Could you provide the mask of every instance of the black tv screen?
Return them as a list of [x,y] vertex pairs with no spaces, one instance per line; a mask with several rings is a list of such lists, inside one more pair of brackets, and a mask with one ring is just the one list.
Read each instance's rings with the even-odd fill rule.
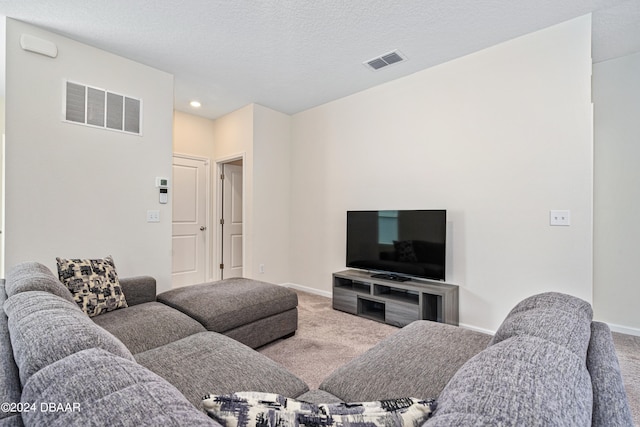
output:
[[382,273],[382,277],[397,279],[396,275],[401,277],[408,276],[438,280],[445,280],[446,236],[446,210],[383,210],[378,211],[347,211],[347,234],[346,263],[347,267],[367,270]]

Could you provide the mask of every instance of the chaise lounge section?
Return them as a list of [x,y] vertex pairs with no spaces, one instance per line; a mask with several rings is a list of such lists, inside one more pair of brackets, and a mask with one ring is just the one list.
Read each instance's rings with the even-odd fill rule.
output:
[[255,280],[243,278],[232,278],[219,281],[178,288],[157,295],[158,301],[183,313],[196,320],[208,330],[224,334],[253,348],[259,347],[280,338],[294,334],[297,329],[297,308],[298,300],[295,292],[287,288]]

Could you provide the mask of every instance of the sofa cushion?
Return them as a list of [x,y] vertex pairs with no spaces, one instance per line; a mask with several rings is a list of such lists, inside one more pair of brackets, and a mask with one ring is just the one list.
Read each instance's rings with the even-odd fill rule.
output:
[[320,384],[320,389],[330,393],[347,402],[386,399],[408,396],[424,399],[437,397],[454,373],[470,358],[484,349],[491,337],[488,335],[446,324],[427,321],[416,321],[403,328],[360,356],[337,369]]
[[67,356],[82,350],[95,347],[104,349],[116,355],[132,360],[135,360],[128,349],[115,337],[97,325],[73,303],[49,293],[40,291],[31,291],[17,294],[7,299],[4,304],[4,309],[8,317],[8,323],[15,360],[19,368],[21,382],[23,386],[33,374],[46,366]]
[[[187,401],[181,393],[160,377],[134,362],[121,358],[101,349],[87,349],[64,358],[44,368],[30,378],[23,389],[23,401],[33,403],[37,410],[23,413],[25,424],[44,426],[99,426],[103,425],[134,426],[220,426]],[[50,403],[63,404],[65,410],[47,411],[40,410],[42,404],[46,409]]]
[[5,418],[0,418],[0,427],[23,427],[24,425],[20,413],[11,413]]
[[60,280],[72,293],[77,304],[91,317],[120,308],[128,307],[120,285],[114,262],[110,255],[103,259],[67,259],[57,258],[58,272]]
[[335,396],[325,391],[316,389],[303,393],[302,395],[296,397],[297,400],[303,401],[311,403],[339,403],[343,401]]
[[207,331],[201,324],[179,311],[158,302],[149,302],[110,312],[92,318],[94,322],[121,340],[126,347],[134,354],[164,345],[196,333]]
[[522,335],[536,336],[556,343],[566,348],[584,360],[589,342],[591,331],[591,323],[593,316],[593,312],[589,303],[573,296],[554,292],[549,292],[528,297],[516,305],[507,316],[492,339],[490,345],[496,344],[513,336]]
[[249,390],[254,391],[275,393],[290,397],[298,396],[308,390],[308,386],[301,380],[279,364],[246,346],[226,336],[212,332],[201,332],[171,343],[136,355],[136,360],[142,365],[166,379],[184,394],[190,402],[200,408],[202,398],[206,393],[223,394]]
[[382,401],[347,403],[328,403],[314,404],[271,393],[240,392],[226,395],[207,395],[203,400],[203,405],[209,416],[224,426],[237,426],[250,427],[270,425],[281,427],[316,426],[351,426],[384,427],[389,426],[400,427],[404,426],[411,427],[420,425],[429,418],[436,403],[432,400],[426,401],[410,398],[404,398]]
[[588,349],[586,362],[591,378],[594,396],[592,426],[633,426],[633,420],[628,403],[625,389],[621,374],[620,367],[617,357],[611,332],[607,324],[599,322],[591,322],[591,337]]
[[127,305],[130,307],[139,304],[156,301],[156,281],[154,277],[148,276],[136,276],[132,277],[119,277],[119,281],[123,292],[126,297]]
[[178,288],[159,294],[157,300],[181,311],[200,322],[208,331],[224,332],[282,312],[296,308],[298,302],[296,293],[290,289],[269,283],[243,278],[232,278],[220,281]]
[[6,279],[6,292],[9,297],[21,292],[34,291],[45,291],[61,297],[74,303],[74,299],[70,292],[46,266],[36,262],[25,262],[17,265],[7,272]]
[[[15,363],[12,350],[8,326],[8,319],[4,311],[0,309],[0,403],[15,403],[20,401],[21,391],[21,387],[17,365]],[[6,298],[4,280],[0,280],[0,306],[1,308]],[[12,413],[8,411],[0,411],[0,420],[11,417]]]
[[513,337],[491,346],[471,359],[460,368],[438,397],[438,406],[434,415],[424,426],[481,425],[526,426],[579,426],[591,425],[592,401],[592,390],[590,377],[585,365],[585,360],[566,348],[553,342],[537,337],[521,335]]

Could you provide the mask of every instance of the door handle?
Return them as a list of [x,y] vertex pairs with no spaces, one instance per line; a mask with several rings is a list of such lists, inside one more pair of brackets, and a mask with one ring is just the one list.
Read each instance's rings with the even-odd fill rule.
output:
[[207,227],[205,226],[201,226],[200,229],[202,231],[206,230]]

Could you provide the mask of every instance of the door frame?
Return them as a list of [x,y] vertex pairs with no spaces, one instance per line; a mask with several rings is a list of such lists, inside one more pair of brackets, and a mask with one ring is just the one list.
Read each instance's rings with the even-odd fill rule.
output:
[[245,152],[238,153],[216,159],[216,208],[216,216],[215,221],[216,227],[214,255],[215,253],[215,274],[212,280],[221,280],[221,274],[219,266],[222,262],[222,251],[223,237],[220,223],[223,216],[222,200],[223,192],[221,176],[223,172],[223,165],[229,163],[241,160],[243,168],[242,171],[242,202],[243,206],[242,215],[243,226],[242,241],[242,276],[245,277],[246,271],[246,208],[246,191],[245,168],[246,164],[245,157]]
[[[209,158],[174,152],[172,155],[172,167],[173,165],[173,158],[178,158],[197,161],[203,161],[205,165],[206,180],[205,197],[205,223],[206,229],[204,234],[205,244],[205,281],[211,281],[212,264],[210,243],[211,241],[210,236],[212,231],[211,228],[211,202],[212,198],[211,191],[211,161]],[[174,198],[171,196],[172,208]]]

